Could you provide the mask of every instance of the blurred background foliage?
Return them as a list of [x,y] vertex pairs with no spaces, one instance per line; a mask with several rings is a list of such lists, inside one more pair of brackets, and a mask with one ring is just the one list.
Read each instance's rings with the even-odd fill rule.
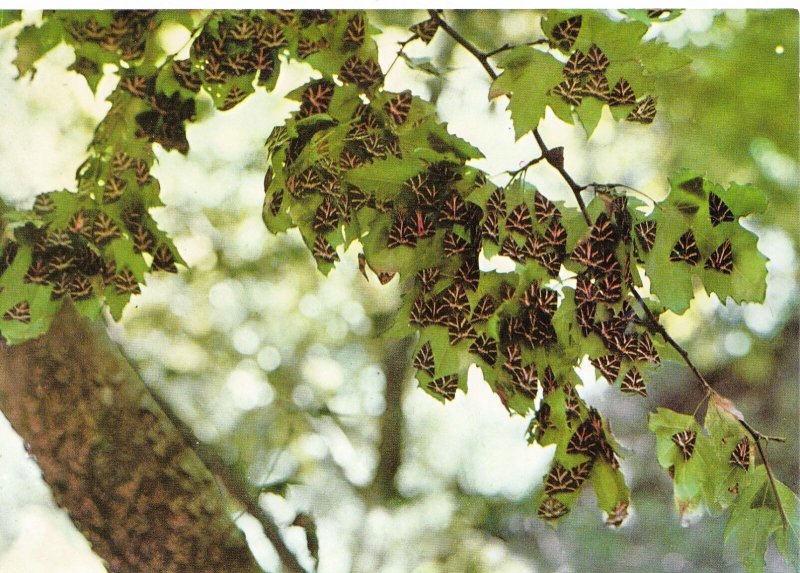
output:
[[[478,377],[471,377],[469,393],[444,406],[419,391],[408,367],[408,343],[379,339],[400,296],[397,278],[384,286],[359,274],[355,250],[325,279],[316,271],[315,263],[295,233],[269,237],[261,221],[262,179],[267,164],[262,142],[293,106],[282,97],[310,71],[299,64],[283,75],[275,93],[255,95],[231,112],[213,112],[187,132],[192,150],[187,157],[160,152],[156,176],[160,181],[166,206],[153,214],[191,267],[177,276],[151,277],[111,333],[155,392],[168,401],[202,439],[264,493],[262,501],[283,527],[288,541],[310,563],[303,529],[290,526],[300,511],[314,515],[320,540],[320,572],[551,572],[616,571],[731,572],[740,570],[733,551],[722,548],[724,519],[708,516],[682,527],[673,507],[670,478],[657,466],[646,414],[658,405],[691,414],[701,396],[685,367],[667,363],[651,386],[648,399],[630,399],[599,384],[582,389],[590,402],[607,413],[622,444],[630,449],[623,466],[632,488],[633,517],[618,531],[606,530],[589,494],[556,531],[536,518],[531,496],[540,486],[550,453],[524,443],[525,420],[509,417]],[[650,32],[684,49],[694,62],[659,86],[659,115],[651,129],[604,120],[588,142],[581,130],[547,116],[542,133],[550,145],[564,145],[569,172],[580,182],[621,182],[658,197],[666,189],[666,176],[684,166],[705,172],[715,181],[751,182],[765,190],[771,203],[768,214],[750,224],[771,260],[765,304],[722,307],[715,298],[699,297],[685,316],[667,318],[666,326],[762,433],[788,436],[768,449],[778,478],[798,490],[798,16],[796,11],[686,11],[679,19],[655,25]],[[8,33],[3,33],[1,100],[40,133],[46,152],[36,154],[54,161],[30,181],[19,149],[14,148],[11,130],[32,129],[12,124],[0,127],[0,155],[7,166],[0,190],[6,200],[24,205],[45,188],[73,185],[68,172],[78,165],[96,117],[103,116],[102,95],[95,99],[74,73],[57,74],[44,64],[32,84],[12,84]],[[477,64],[440,33],[430,46],[409,46],[409,57],[429,57],[444,75],[408,70],[398,63],[387,81],[387,89],[410,88],[437,101],[452,131],[476,143],[488,157],[479,164],[493,174],[513,167],[537,153],[528,136],[515,143],[503,106],[485,102],[488,83]],[[485,50],[539,38],[538,12],[457,11],[447,14],[453,26]],[[407,27],[427,16],[421,10],[371,13],[386,70]],[[557,199],[567,197],[566,187],[546,167],[530,169],[529,180]],[[266,570],[276,570],[277,559],[252,522],[240,520]],[[0,572],[15,531],[0,531]],[[42,91],[63,81],[69,102]],[[768,554],[768,570],[786,570],[774,552]],[[54,71],[64,53],[47,56]],[[39,139],[21,145],[38,150]]]

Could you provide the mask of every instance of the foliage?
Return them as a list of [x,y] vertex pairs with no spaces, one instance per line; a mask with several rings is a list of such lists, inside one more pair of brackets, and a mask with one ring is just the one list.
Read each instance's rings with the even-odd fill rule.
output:
[[[417,335],[413,361],[421,387],[443,402],[466,390],[467,370],[475,363],[508,412],[530,417],[529,442],[555,446],[555,458],[532,508],[540,518],[554,523],[570,512],[588,482],[610,527],[626,520],[631,497],[619,464],[620,449],[605,417],[577,393],[579,365],[587,358],[601,376],[627,394],[646,395],[649,373],[665,359],[688,359],[657,320],[664,311],[685,312],[695,294],[695,281],[725,302],[762,301],[765,293],[766,259],[757,249],[757,238],[739,220],[767,209],[766,197],[752,185],[714,183],[699,172],[682,170],[670,177],[668,196],[659,202],[621,185],[593,183],[594,196],[585,207],[577,184],[568,179],[580,209],[555,201],[526,180],[527,167],[544,160],[564,174],[563,148],[547,149],[537,129],[548,108],[565,123],[579,122],[590,136],[607,105],[614,119],[649,125],[656,117],[658,78],[679,74],[688,58],[663,42],[642,40],[651,21],[675,16],[628,10],[628,19],[615,22],[596,12],[550,12],[541,19],[542,38],[492,54],[502,74],[493,73],[488,55],[455,34],[439,11],[411,27],[409,40],[427,43],[444,32],[475,54],[493,79],[488,97],[506,96],[516,138],[533,132],[543,153],[500,185],[469,161],[482,157],[481,150],[449,132],[431,103],[409,91],[387,92],[368,16],[358,11],[190,12],[143,10],[47,12],[40,26],[25,26],[17,36],[19,75],[26,76],[45,53],[63,41],[75,48],[73,68],[95,91],[107,65],[115,65],[119,81],[77,176],[77,188],[39,194],[31,212],[3,209],[3,258],[0,262],[0,333],[13,344],[45,333],[62,300],[70,297],[82,314],[96,318],[105,304],[117,320],[150,271],[176,272],[182,261],[170,237],[157,227],[148,210],[161,205],[159,182],[149,173],[155,161],[153,144],[185,154],[190,151],[184,128],[209,105],[227,112],[258,89],[273,90],[285,60],[306,61],[317,76],[288,95],[299,107],[267,140],[270,167],[265,176],[263,220],[273,234],[297,227],[323,274],[331,271],[342,252],[356,241],[363,247],[362,273],[371,268],[384,283],[399,274],[404,298],[387,336]],[[703,427],[692,417],[661,408],[649,418],[659,463],[671,473],[678,513],[730,511],[727,535],[736,541],[748,570],[759,571],[770,536],[785,556],[797,542],[796,497],[754,460],[752,440],[762,439],[702,378],[710,402]],[[163,53],[154,37],[166,24],[183,26],[192,38],[189,58]],[[505,256],[515,264],[513,273],[482,270],[479,257]],[[432,62],[403,57],[409,67],[440,73]],[[4,12],[1,23],[19,16]],[[745,527],[754,518],[761,527]]]

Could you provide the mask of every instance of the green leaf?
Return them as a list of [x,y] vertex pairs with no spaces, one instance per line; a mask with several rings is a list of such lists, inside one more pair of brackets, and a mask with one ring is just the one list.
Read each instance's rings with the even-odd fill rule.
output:
[[748,573],[763,572],[765,567],[764,557],[770,538],[774,538],[777,547],[790,563],[797,565],[798,558],[796,553],[792,556],[791,551],[797,549],[799,544],[800,518],[798,514],[798,498],[783,484],[776,481],[776,487],[788,519],[788,529],[785,531],[765,467],[761,465],[751,472],[751,478],[741,489],[733,505],[725,530],[725,543],[735,543],[739,555]]
[[561,81],[563,64],[547,53],[530,47],[521,47],[511,50],[498,60],[498,64],[504,71],[490,86],[490,99],[505,94],[511,98],[507,108],[511,113],[516,139],[537,128],[539,121],[543,118],[550,99],[546,92]]
[[784,484],[776,479],[776,487],[780,499],[782,503],[787,517],[788,525],[787,529],[782,528],[775,532],[775,543],[777,548],[793,569],[800,570],[800,501],[797,495]]
[[602,102],[593,98],[586,98],[576,109],[576,113],[586,133],[588,139],[596,128],[601,118],[604,105]]
[[56,18],[51,17],[45,19],[41,27],[27,26],[16,36],[17,55],[12,63],[17,67],[19,79],[29,73],[35,74],[34,63],[62,41],[64,31],[61,22]]
[[[767,258],[757,249],[758,237],[737,222],[740,217],[763,211],[767,204],[762,193],[753,186],[732,184],[728,189],[704,179],[696,172],[682,171],[670,178],[670,192],[666,199],[656,205],[649,219],[656,222],[657,230],[654,247],[645,256],[645,270],[651,281],[651,290],[668,309],[680,314],[687,309],[693,296],[693,279],[698,280],[709,294],[715,293],[723,303],[729,297],[736,302],[762,302],[766,293]],[[692,231],[699,254],[696,264],[672,260],[672,253],[679,238],[688,231]],[[734,220],[712,224],[709,212],[709,201],[712,193],[720,198],[730,210]],[[727,240],[730,244],[733,262],[730,272],[724,272],[710,263],[712,256]]]
[[405,52],[401,52],[400,55],[407,66],[408,67],[413,70],[422,72],[437,77],[441,76],[443,70],[434,64],[433,58],[427,57],[423,57],[415,58],[408,56]]
[[0,10],[0,28],[3,28],[21,19],[22,11],[20,10]]
[[399,194],[405,182],[425,169],[425,164],[419,159],[412,157],[400,159],[393,157],[381,160],[376,160],[371,163],[349,171],[345,175],[345,179],[352,184],[382,200],[393,199]]
[[680,16],[683,10],[675,9],[669,10],[668,14],[661,15],[655,18],[651,18],[648,14],[649,10],[643,9],[623,9],[619,11],[632,19],[633,19],[648,25],[652,24],[654,22],[665,22],[670,21]]
[[697,430],[696,423],[693,417],[675,412],[666,408],[658,407],[655,413],[650,413],[648,427],[655,435],[657,441],[656,448],[657,457],[660,465],[665,469],[674,465],[680,454],[672,439],[673,434],[692,428]]
[[624,476],[619,469],[615,469],[603,462],[599,462],[594,465],[589,481],[595,494],[598,507],[607,513],[609,513],[615,509],[620,502],[629,503],[630,497],[630,492],[625,480]]

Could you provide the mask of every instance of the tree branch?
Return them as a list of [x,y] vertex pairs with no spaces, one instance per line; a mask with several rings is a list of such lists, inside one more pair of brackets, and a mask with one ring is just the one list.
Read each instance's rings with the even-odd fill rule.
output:
[[58,505],[67,510],[72,521],[113,573],[149,573],[167,571],[191,571],[195,573],[261,573],[240,530],[234,526],[224,500],[208,468],[187,445],[156,402],[142,381],[108,336],[103,325],[80,316],[72,304],[66,300],[44,336],[15,346],[0,344],[0,408],[35,457]]
[[384,502],[396,492],[394,480],[402,462],[403,442],[403,421],[402,402],[403,392],[408,376],[413,337],[407,337],[388,344],[383,356],[383,368],[386,379],[385,399],[386,407],[380,419],[380,435],[378,443],[378,463],[374,478],[366,491],[367,499],[372,502]]
[[481,64],[492,80],[496,80],[498,76],[489,63],[487,55],[466,39],[458,32],[447,23],[439,12],[430,8],[428,11],[431,18],[437,21],[440,28],[442,29],[455,41],[470,52]]

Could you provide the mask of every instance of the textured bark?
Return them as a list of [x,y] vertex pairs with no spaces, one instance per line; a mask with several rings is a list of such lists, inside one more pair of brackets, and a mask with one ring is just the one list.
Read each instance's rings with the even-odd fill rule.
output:
[[232,522],[214,478],[156,404],[143,382],[109,339],[101,325],[82,319],[70,304],[66,304],[45,336],[18,346],[0,345],[0,408],[37,460],[59,506],[67,510],[73,522],[90,542],[94,551],[107,562],[109,571],[123,573],[261,573],[240,531]]

